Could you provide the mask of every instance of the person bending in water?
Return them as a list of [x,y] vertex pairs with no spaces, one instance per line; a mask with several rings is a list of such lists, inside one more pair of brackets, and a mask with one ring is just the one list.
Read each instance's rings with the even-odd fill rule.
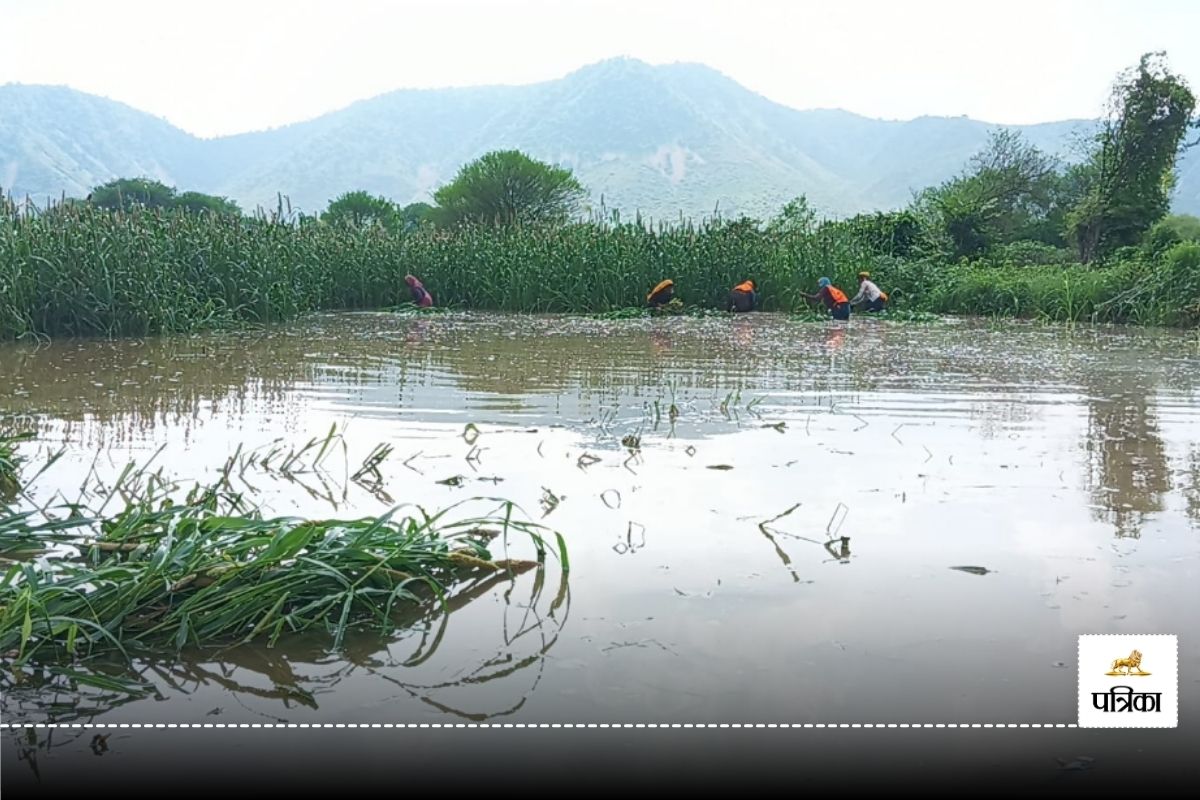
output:
[[413,304],[425,309],[433,306],[433,298],[420,281],[414,276],[410,275],[406,275],[404,280],[410,289]]
[[729,300],[729,310],[737,312],[746,312],[753,311],[756,305],[757,297],[755,286],[752,280],[747,280],[731,289]]
[[670,279],[666,279],[657,284],[647,296],[646,300],[649,307],[653,309],[662,308],[672,301],[674,297],[674,282]]
[[812,295],[802,294],[805,298],[811,301],[821,301],[830,312],[833,319],[845,321],[850,318],[850,301],[842,291],[832,284],[829,278],[821,277],[818,282],[819,289],[817,293]]
[[886,310],[888,299],[888,295],[880,290],[878,286],[870,279],[870,274],[866,271],[858,273],[859,291],[850,301],[851,306],[857,306],[863,303],[866,312],[878,312]]

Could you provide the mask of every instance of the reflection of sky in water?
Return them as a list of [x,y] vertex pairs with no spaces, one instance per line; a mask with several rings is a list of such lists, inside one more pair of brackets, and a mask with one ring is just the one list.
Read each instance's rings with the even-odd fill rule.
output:
[[[928,327],[857,321],[849,327],[799,324],[775,317],[614,323],[525,317],[346,315],[322,317],[265,335],[137,343],[62,343],[38,354],[17,346],[0,349],[0,369],[14,385],[0,411],[39,415],[44,442],[71,447],[67,460],[42,480],[40,492],[71,494],[101,447],[100,474],[154,453],[169,473],[199,477],[216,469],[241,441],[252,448],[282,437],[290,447],[345,423],[348,452],[327,461],[328,483],[308,491],[265,476],[253,479],[272,513],[345,514],[379,513],[391,504],[342,479],[377,442],[396,447],[383,469],[390,498],[436,507],[479,494],[510,497],[536,518],[546,489],[564,499],[545,521],[564,533],[571,549],[570,620],[506,645],[505,622],[547,612],[558,582],[529,603],[528,575],[511,592],[489,591],[454,611],[430,659],[405,667],[413,634],[391,644],[360,636],[346,658],[332,657],[314,640],[188,665],[164,701],[139,701],[112,712],[111,720],[435,721],[450,712],[528,720],[1072,721],[1075,635],[1084,632],[1178,632],[1196,627],[1200,451],[1196,341],[1176,333],[964,323]],[[841,561],[821,545],[838,504],[850,509],[838,534],[849,538],[850,557]],[[468,421],[481,427],[476,462],[460,434]],[[767,538],[757,524],[799,504]],[[633,459],[619,444],[626,434],[641,435],[642,451]],[[1200,652],[1184,638],[1180,660],[1196,666]],[[949,569],[964,564],[994,571],[982,577]],[[464,489],[436,483],[455,474],[468,478]],[[281,686],[311,698],[307,704],[283,697]],[[601,460],[581,467],[585,451]]]

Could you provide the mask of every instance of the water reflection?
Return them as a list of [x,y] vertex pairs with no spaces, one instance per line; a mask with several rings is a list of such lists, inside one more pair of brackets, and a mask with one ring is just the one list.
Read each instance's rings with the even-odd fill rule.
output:
[[1200,527],[1200,445],[1190,445],[1188,452],[1185,466],[1181,471],[1181,484],[1186,505],[1188,515],[1194,525]]
[[[861,420],[866,393],[892,406],[903,393],[915,398],[905,410],[945,417],[962,398],[985,441],[1036,429],[1051,403],[1081,395],[1088,415],[1083,471],[1099,516],[1110,522],[1119,536],[1135,536],[1144,517],[1162,510],[1171,472],[1154,409],[1159,390],[1194,392],[1177,340],[1166,334],[982,326],[966,323],[936,327],[890,325],[864,320],[855,326],[796,324],[768,314],[724,320],[671,319],[613,322],[573,318],[466,315],[411,319],[382,314],[318,316],[304,323],[257,333],[154,340],[57,342],[45,347],[0,345],[0,370],[12,388],[0,401],[0,414],[34,413],[56,440],[104,449],[160,437],[164,430],[188,443],[205,420],[228,419],[235,435],[249,423],[286,437],[314,403],[383,419],[401,413],[439,421],[450,409],[470,419],[531,424],[590,422],[602,438],[616,417],[639,416],[641,428],[674,434],[677,415],[682,414],[687,439],[711,434],[717,416],[740,424],[746,409],[728,406],[733,392],[765,392],[804,412],[855,407]],[[1030,403],[1030,390],[1049,394]]]
[[[376,632],[359,630],[348,634],[337,652],[329,650],[330,639],[320,634],[294,635],[278,648],[256,643],[228,647],[184,650],[179,658],[137,660],[132,673],[153,687],[152,697],[71,689],[66,682],[28,681],[6,687],[2,705],[6,721],[74,722],[116,712],[145,722],[159,718],[155,703],[173,696],[178,703],[192,697],[216,704],[204,713],[209,722],[249,715],[277,722],[293,721],[301,711],[324,712],[337,691],[334,713],[371,685],[386,684],[442,713],[473,721],[502,718],[520,710],[541,680],[545,659],[559,639],[570,613],[570,594],[566,573],[543,567],[518,575],[499,573],[485,574],[448,588],[444,603],[434,602],[396,619],[399,632],[385,637]],[[388,700],[373,689],[361,697],[362,702],[387,708]],[[124,671],[115,663],[106,668],[115,677]],[[547,584],[548,573],[557,571],[557,579]],[[468,613],[475,604],[483,604],[474,615]],[[176,721],[167,710],[165,720]]]
[[1106,387],[1107,396],[1089,398],[1086,449],[1088,456],[1088,480],[1098,516],[1112,524],[1118,537],[1137,538],[1146,516],[1163,510],[1163,495],[1170,490],[1170,467],[1149,390],[1135,386],[1110,385]]

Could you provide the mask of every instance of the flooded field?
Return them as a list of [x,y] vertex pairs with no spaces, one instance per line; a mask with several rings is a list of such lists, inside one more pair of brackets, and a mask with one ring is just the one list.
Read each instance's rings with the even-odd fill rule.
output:
[[[132,699],[97,690],[71,696],[18,686],[3,695],[4,721],[197,722],[850,722],[1068,723],[1076,720],[1075,636],[1091,632],[1178,633],[1183,713],[1200,698],[1200,642],[1187,635],[1200,621],[1200,340],[1180,332],[959,321],[922,325],[856,319],[851,325],[801,324],[780,316],[622,321],[520,316],[347,314],[316,317],[269,332],[154,341],[92,341],[0,346],[0,414],[32,416],[40,438],[29,454],[68,450],[34,487],[37,498],[75,497],[82,482],[111,480],[131,459],[181,478],[210,479],[237,447],[297,446],[338,426],[348,444],[311,473],[244,475],[267,514],[347,518],[379,514],[402,502],[437,510],[472,497],[505,497],[563,535],[570,552],[569,576],[553,560],[545,571],[480,583],[393,638],[359,631],[336,653],[325,636],[311,635],[136,663],[156,692]],[[349,478],[380,443],[393,448],[375,481]]]

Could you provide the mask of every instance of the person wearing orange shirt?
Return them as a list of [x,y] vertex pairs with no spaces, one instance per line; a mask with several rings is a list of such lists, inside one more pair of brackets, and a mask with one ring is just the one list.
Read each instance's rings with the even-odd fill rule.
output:
[[818,282],[819,289],[817,293],[812,295],[802,295],[810,301],[821,301],[830,312],[833,319],[845,321],[849,319],[851,306],[848,298],[840,289],[833,285],[830,279],[826,277],[821,277]]

